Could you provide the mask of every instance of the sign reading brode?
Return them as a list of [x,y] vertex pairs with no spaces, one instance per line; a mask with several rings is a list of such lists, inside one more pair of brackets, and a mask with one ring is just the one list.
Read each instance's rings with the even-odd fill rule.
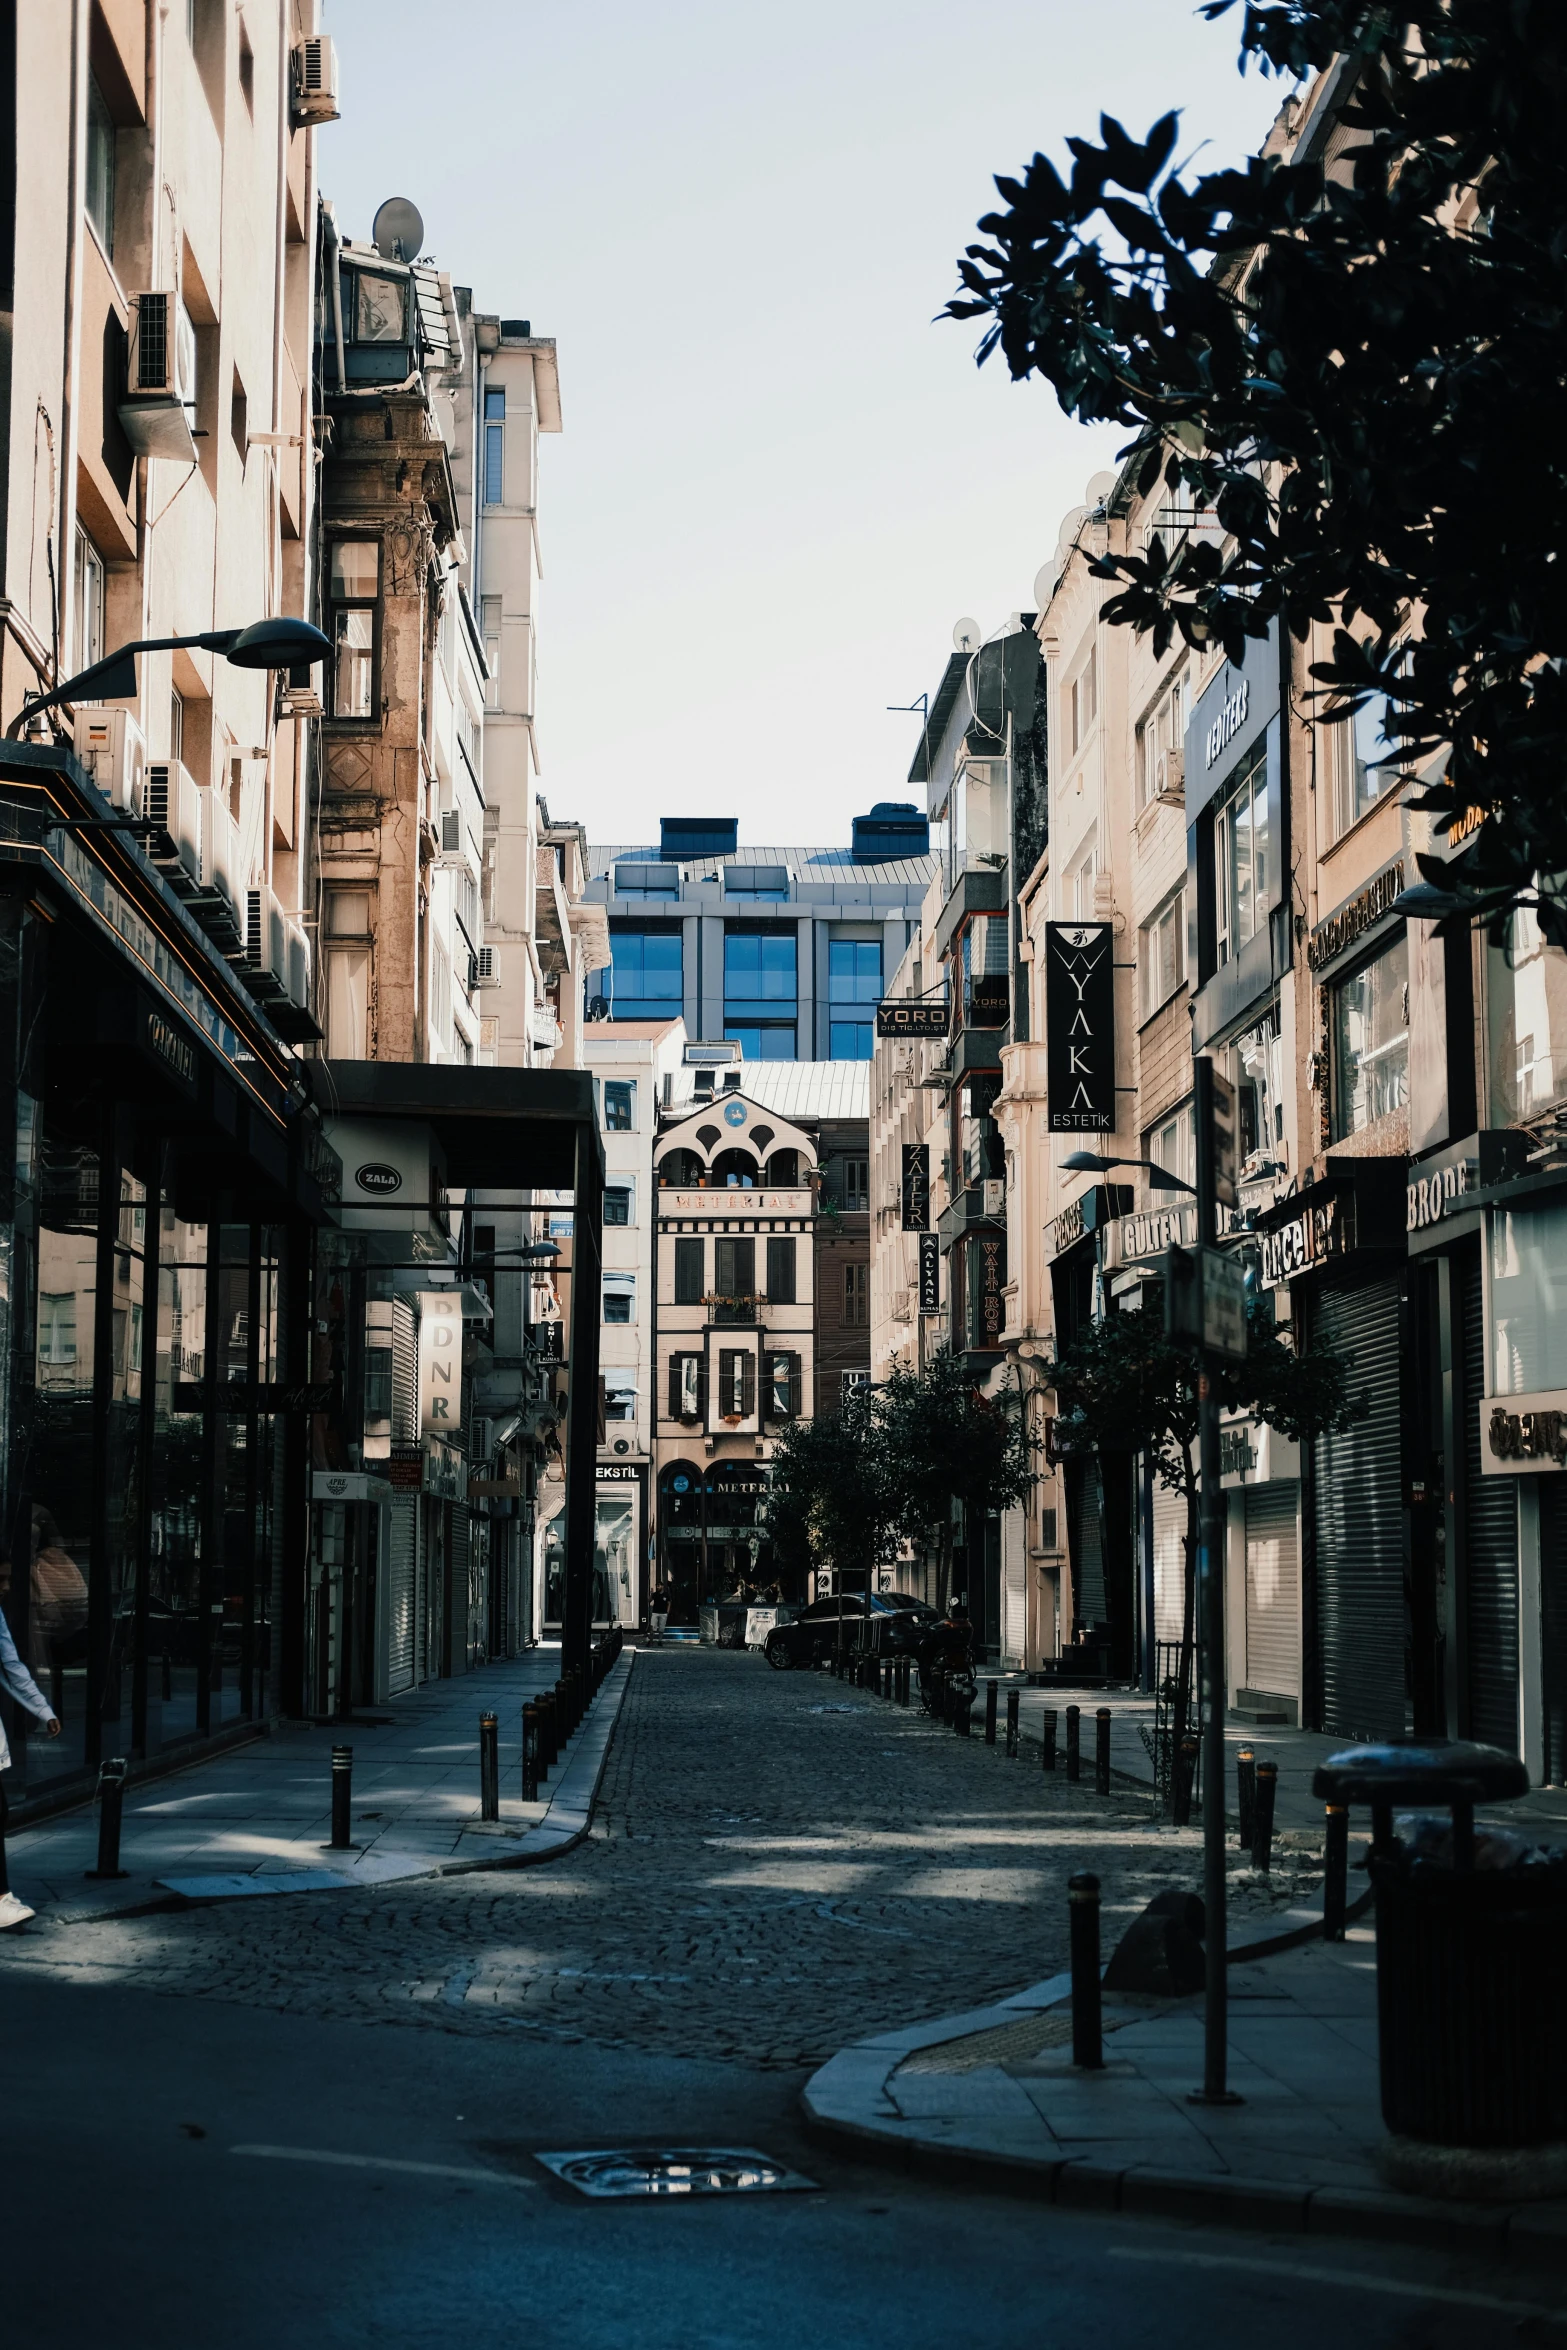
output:
[[1489,1474],[1523,1474],[1567,1468],[1567,1391],[1551,1391],[1484,1399],[1479,1406],[1482,1471]]
[[460,1296],[454,1291],[420,1292],[418,1371],[420,1428],[423,1435],[454,1435],[460,1422],[463,1325]]
[[1089,924],[1047,923],[1046,941],[1048,1131],[1052,1133],[1113,1132],[1115,1127],[1115,1073],[1113,927],[1109,922]]

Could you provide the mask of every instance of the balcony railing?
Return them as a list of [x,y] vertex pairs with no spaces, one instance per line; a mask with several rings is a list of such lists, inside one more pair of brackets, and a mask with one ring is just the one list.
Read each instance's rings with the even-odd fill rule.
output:
[[710,1294],[703,1301],[709,1310],[709,1321],[715,1325],[756,1324],[761,1299],[755,1295],[728,1295]]

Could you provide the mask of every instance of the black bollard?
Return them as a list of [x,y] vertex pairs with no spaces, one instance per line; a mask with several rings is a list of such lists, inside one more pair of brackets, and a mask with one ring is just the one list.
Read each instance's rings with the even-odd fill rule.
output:
[[1053,1774],[1057,1766],[1057,1739],[1058,1717],[1056,1708],[1044,1708],[1042,1714],[1042,1766],[1044,1771]]
[[333,1745],[331,1757],[331,1799],[332,1829],[330,1849],[351,1849],[351,1829],[352,1745]]
[[895,1702],[901,1707],[905,1707],[909,1704],[911,1672],[911,1661],[907,1655],[895,1659]]
[[998,1706],[998,1684],[993,1678],[986,1681],[985,1708],[985,1743],[994,1748],[997,1740]]
[[539,1778],[539,1726],[536,1706],[530,1702],[522,1707],[522,1799],[526,1802],[537,1801]]
[[128,1769],[126,1758],[114,1758],[101,1762],[98,1782],[99,1824],[98,1866],[84,1873],[87,1879],[122,1879],[129,1873],[119,1866],[123,1796]]
[[930,1711],[935,1719],[945,1720],[946,1692],[946,1675],[940,1667],[935,1667],[931,1675],[930,1702]]
[[1019,1751],[1019,1718],[1020,1692],[1014,1687],[1007,1691],[1006,1736],[1005,1752],[1008,1759],[1016,1759]]
[[1069,1878],[1069,1911],[1073,2065],[1087,2069],[1102,2069],[1101,1986],[1099,1959],[1099,1924],[1100,1888],[1097,1876],[1082,1872]]
[[1325,1859],[1323,1930],[1325,1940],[1339,1942],[1346,1938],[1348,1843],[1348,1809],[1342,1805],[1328,1805],[1326,1811]]
[[1079,1781],[1081,1764],[1080,1749],[1080,1707],[1073,1703],[1066,1708],[1067,1745],[1066,1750],[1066,1771],[1068,1780],[1073,1783]]
[[481,1799],[481,1820],[499,1821],[499,1807],[498,1718],[492,1711],[481,1714],[479,1727]]
[[959,1736],[966,1739],[972,1736],[971,1724],[973,1698],[970,1694],[954,1692],[953,1705],[953,1727]]
[[1277,1763],[1261,1761],[1257,1764],[1256,1803],[1252,1852],[1253,1865],[1263,1873],[1270,1873],[1277,1776]]
[[1095,1783],[1097,1794],[1107,1796],[1110,1790],[1111,1709],[1101,1706],[1096,1711]]
[[1173,1762],[1172,1801],[1172,1818],[1175,1825],[1186,1826],[1190,1821],[1199,1745],[1197,1737],[1188,1733],[1182,1740]]
[[554,1692],[546,1690],[534,1701],[538,1727],[538,1749],[539,1777],[541,1781],[547,1778],[557,1753],[557,1735]]
[[1237,1761],[1238,1847],[1247,1852],[1251,1848],[1255,1810],[1256,1764],[1254,1749],[1244,1746],[1238,1750]]

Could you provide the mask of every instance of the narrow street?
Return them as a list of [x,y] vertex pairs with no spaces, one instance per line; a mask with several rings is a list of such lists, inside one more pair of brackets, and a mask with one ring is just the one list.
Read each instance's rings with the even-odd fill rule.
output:
[[[29,2142],[8,2199],[16,2241],[49,2248],[7,2281],[16,2332],[49,2329],[73,2301],[117,2309],[114,2339],[133,2350],[194,2324],[235,2346],[436,2342],[453,2329],[532,2346],[626,2340],[655,2345],[765,2345],[830,2335],[854,2343],[938,2344],[973,2326],[1092,2328],[1111,2344],[1142,2337],[1152,2308],[1171,2346],[1206,2343],[1221,2317],[1267,2326],[1276,2343],[1468,2345],[1536,2338],[1552,2285],[1408,2251],[1166,2228],[1016,2201],[848,2162],[803,2135],[797,2094],[810,2069],[858,2033],[953,2011],[1046,1974],[1065,1960],[1065,1876],[1094,1865],[1111,1908],[1134,1908],[1184,1865],[1132,1795],[1104,1802],[814,1674],[772,1675],[755,1657],[682,1648],[639,1657],[588,1842],[551,1866],[384,1889],[264,1899],[11,1935],[0,1948],[12,2115]],[[819,2191],[676,2209],[589,2204],[545,2175],[534,2153],[650,2139],[756,2145],[811,2177]],[[274,2248],[236,2288],[230,2248],[239,2231]]]

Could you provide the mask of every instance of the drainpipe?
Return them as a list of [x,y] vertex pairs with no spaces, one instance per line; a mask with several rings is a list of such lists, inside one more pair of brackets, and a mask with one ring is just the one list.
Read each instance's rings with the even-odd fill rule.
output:
[[339,391],[346,391],[346,359],[341,297],[340,256],[341,242],[336,225],[332,201],[324,198],[321,206],[323,240],[327,249],[327,261],[331,274],[331,299]]

